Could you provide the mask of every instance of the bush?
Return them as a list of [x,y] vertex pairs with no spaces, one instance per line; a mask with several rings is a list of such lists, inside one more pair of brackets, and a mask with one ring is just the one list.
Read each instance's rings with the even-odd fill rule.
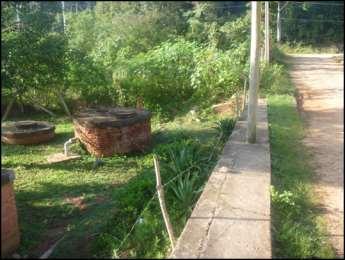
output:
[[195,64],[195,54],[199,48],[194,42],[189,42],[182,39],[175,42],[168,41],[145,53],[141,53],[127,61],[122,61],[117,70],[123,72],[114,74],[123,74],[122,78],[116,78],[118,92],[121,93],[122,101],[125,105],[134,105],[137,98],[141,97],[145,106],[150,109],[155,110],[161,108],[165,111],[171,112],[173,108],[177,109],[184,101],[189,99],[193,95],[193,90],[190,83],[190,77],[193,72]]
[[260,89],[262,94],[275,94],[282,95],[287,94],[291,95],[294,93],[294,89],[285,66],[280,64],[271,64],[269,65],[264,67],[262,71],[262,74],[260,82]]
[[238,46],[238,48],[225,51],[218,50],[214,48],[205,48],[197,54],[197,62],[195,71],[191,77],[191,83],[195,91],[193,98],[194,101],[205,107],[209,106],[211,104],[232,96],[243,84],[243,76],[247,74],[248,66],[247,61],[242,60],[247,56],[246,43],[245,43]]
[[216,125],[215,129],[216,129],[219,135],[220,139],[224,142],[227,140],[230,134],[235,126],[236,121],[232,118],[230,119],[224,119],[217,122]]
[[247,54],[246,43],[240,45],[235,49],[224,51],[210,47],[201,47],[195,42],[190,42],[183,39],[180,39],[173,42],[168,41],[145,53],[141,53],[128,60],[122,60],[113,74],[113,77],[120,100],[124,105],[134,105],[137,98],[141,97],[146,107],[152,110],[161,110],[167,113],[172,113],[183,109],[183,105],[197,103],[201,106],[207,106],[214,102],[231,96],[242,84],[244,74],[247,74],[247,61],[243,62]]

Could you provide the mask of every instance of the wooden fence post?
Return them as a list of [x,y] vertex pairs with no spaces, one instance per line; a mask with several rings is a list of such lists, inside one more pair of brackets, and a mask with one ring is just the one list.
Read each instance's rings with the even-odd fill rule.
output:
[[240,108],[239,95],[239,91],[237,91],[236,94],[236,115],[238,119],[240,115]]
[[160,173],[159,163],[156,155],[154,154],[153,156],[155,169],[156,179],[156,185],[158,197],[162,213],[163,217],[167,230],[171,244],[172,248],[172,250],[175,246],[175,239],[173,231],[169,217],[168,213],[166,209],[164,194],[164,192],[163,188],[161,184],[161,180]]
[[244,83],[243,98],[242,106],[242,110],[243,110],[245,109],[246,101],[247,89],[246,91],[247,86],[246,88],[247,82],[247,78],[245,78]]

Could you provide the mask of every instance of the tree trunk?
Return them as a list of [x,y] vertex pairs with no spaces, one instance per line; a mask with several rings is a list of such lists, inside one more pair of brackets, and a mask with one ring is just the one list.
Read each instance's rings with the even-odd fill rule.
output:
[[270,56],[270,44],[269,39],[270,41],[269,21],[269,3],[267,0],[265,3],[265,60],[266,64],[269,64]]
[[61,1],[62,10],[62,14],[63,26],[63,31],[65,32],[66,23],[65,19],[65,15],[64,11],[65,13],[65,8],[64,1]]
[[36,104],[33,104],[34,108],[35,106],[36,108],[41,110],[45,112],[54,117],[56,116],[53,112],[45,108],[40,105]]
[[281,5],[279,1],[278,2],[277,17],[277,42],[280,43],[281,39],[281,18],[280,20]]
[[250,62],[249,90],[248,113],[247,138],[248,143],[256,143],[256,120],[257,100],[257,96],[259,81],[259,69],[260,47],[259,49],[260,36],[259,32],[260,26],[260,2],[256,2],[252,1],[251,4],[252,9],[251,12],[251,39]]
[[7,107],[1,121],[3,121],[1,122],[5,121],[13,105],[16,98],[13,98],[7,106]]
[[72,116],[68,107],[64,100],[64,99],[61,93],[59,91],[58,96],[59,97],[61,104],[62,104],[65,111],[67,115],[71,118],[72,118]]

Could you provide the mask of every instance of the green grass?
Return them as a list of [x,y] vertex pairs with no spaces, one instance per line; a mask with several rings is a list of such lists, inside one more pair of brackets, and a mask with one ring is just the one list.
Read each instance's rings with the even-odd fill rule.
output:
[[[203,113],[200,117],[200,121],[195,121],[189,113],[166,123],[161,123],[154,117],[152,121],[153,144],[150,150],[143,154],[122,155],[102,159],[103,163],[95,168],[95,159],[79,147],[73,147],[83,154],[81,159],[57,164],[47,165],[46,160],[47,155],[63,151],[63,143],[73,136],[73,126],[65,116],[52,119],[45,116],[31,116],[30,119],[47,120],[56,124],[56,136],[50,143],[32,146],[10,145],[2,144],[2,167],[14,169],[16,178],[14,183],[21,235],[19,254],[36,257],[43,252],[39,247],[47,241],[55,241],[65,234],[64,238],[54,252],[52,257],[89,257],[96,256],[106,257],[113,256],[116,249],[155,190],[155,181],[152,154],[156,153],[161,158],[163,184],[174,176],[166,170],[166,165],[170,163],[167,153],[171,148],[178,151],[184,147],[195,147],[197,152],[194,160],[200,160],[201,171],[197,170],[200,177],[195,189],[202,187],[211,171],[224,143],[217,144],[218,134],[214,127],[219,118],[215,115]],[[136,257],[164,257],[170,247],[156,198],[144,213],[144,224],[138,226],[118,254]],[[190,211],[181,207],[172,190],[166,189],[167,206],[177,235],[181,232]],[[206,162],[202,160],[209,157],[213,149],[215,150],[212,160]],[[75,203],[71,203],[71,199],[76,199]]]
[[295,99],[293,94],[282,94],[288,89],[292,90],[294,88],[286,72],[286,67],[282,65],[284,69],[279,76],[272,80],[275,86],[281,86],[272,92],[268,91],[267,97],[268,101],[268,114],[270,134],[272,178],[272,189],[271,193],[272,211],[273,257],[279,257],[299,258],[331,258],[335,256],[334,252],[326,238],[325,224],[317,209],[317,197],[313,193],[312,184],[313,172],[310,163],[310,158],[311,154],[306,149],[302,143],[304,132],[303,124],[296,107]]

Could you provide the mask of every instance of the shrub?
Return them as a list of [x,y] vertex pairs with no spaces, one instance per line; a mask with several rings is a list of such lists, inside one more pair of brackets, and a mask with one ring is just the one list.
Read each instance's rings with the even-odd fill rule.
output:
[[243,84],[243,75],[246,74],[247,67],[246,62],[241,64],[241,61],[245,55],[246,51],[243,47],[245,45],[241,45],[236,49],[227,51],[223,51],[212,48],[206,48],[197,54],[197,62],[196,67],[191,79],[191,83],[195,91],[193,99],[205,107],[224,98],[232,96]]
[[179,206],[183,209],[184,209],[181,214],[185,216],[190,214],[193,205],[197,197],[202,190],[200,187],[198,180],[198,176],[197,173],[193,173],[189,172],[187,174],[183,175],[176,179],[176,181],[170,186],[172,191],[173,191],[174,195],[181,205]]
[[217,122],[215,127],[214,127],[217,131],[221,140],[224,142],[226,141],[232,131],[234,127],[236,122],[235,119],[231,118],[232,119],[223,119]]
[[124,76],[118,80],[118,89],[121,94],[126,105],[133,105],[138,97],[142,97],[145,107],[156,111],[160,106],[163,110],[172,112],[172,108],[180,107],[184,101],[191,97],[193,91],[190,84],[190,76],[193,72],[194,66],[194,55],[198,48],[197,44],[183,40],[178,40],[175,42],[168,41],[145,53],[141,53],[129,60],[119,64],[118,71],[122,69]]
[[294,93],[294,89],[291,82],[287,72],[285,66],[280,64],[270,64],[272,65],[265,66],[262,71],[262,74],[260,82],[260,89],[262,94],[276,94],[281,95],[288,94],[290,95]]

